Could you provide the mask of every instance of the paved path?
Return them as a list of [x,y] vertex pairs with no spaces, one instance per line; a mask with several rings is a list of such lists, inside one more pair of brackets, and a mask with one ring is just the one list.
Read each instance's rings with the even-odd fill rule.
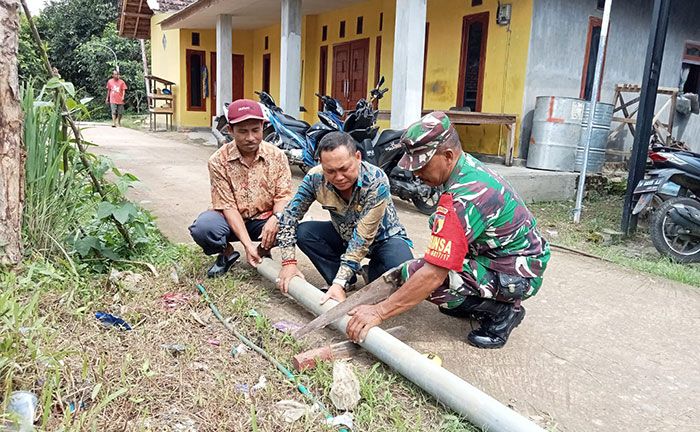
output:
[[[553,257],[540,293],[526,302],[527,316],[504,349],[489,351],[474,349],[464,342],[470,323],[439,314],[434,306],[426,302],[413,310],[388,322],[387,326],[404,325],[410,330],[406,342],[420,351],[437,353],[444,359],[444,366],[479,388],[542,424],[560,431],[700,431],[700,290],[677,283],[637,273],[596,260],[556,252]],[[178,134],[150,134],[132,130],[98,126],[84,130],[86,138],[98,144],[97,152],[111,156],[119,167],[137,175],[142,182],[130,193],[131,198],[153,211],[163,232],[175,242],[190,242],[186,227],[209,203],[209,189],[206,162],[214,148],[185,142]],[[400,216],[416,244],[416,252],[420,253],[426,248],[426,218],[414,211],[411,205],[397,202]],[[282,305],[288,319],[308,319],[307,315],[280,295],[271,293],[271,302]],[[302,261],[310,282],[318,284],[322,281],[307,261]],[[309,218],[327,219],[319,207],[313,206]],[[295,169],[297,185],[301,174]]]

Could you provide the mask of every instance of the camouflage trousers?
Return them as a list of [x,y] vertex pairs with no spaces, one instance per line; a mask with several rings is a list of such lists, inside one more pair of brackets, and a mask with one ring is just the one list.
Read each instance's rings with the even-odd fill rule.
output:
[[[441,307],[451,309],[461,305],[467,296],[476,296],[504,302],[513,302],[513,300],[505,297],[499,292],[498,279],[496,273],[474,260],[464,260],[463,271],[459,272],[450,270],[447,279],[435,290],[428,296],[427,300]],[[416,259],[404,263],[401,268],[402,280],[406,281],[426,263],[423,259]],[[541,284],[541,278],[534,278],[529,280],[532,289],[525,295],[523,299],[533,296]]]

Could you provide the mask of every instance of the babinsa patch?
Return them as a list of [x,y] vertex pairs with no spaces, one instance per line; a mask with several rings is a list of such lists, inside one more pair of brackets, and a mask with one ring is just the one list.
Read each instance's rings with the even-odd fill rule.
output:
[[442,268],[458,271],[462,271],[462,266],[467,250],[467,243],[464,231],[454,208],[452,194],[446,193],[441,196],[436,212],[432,229],[432,234],[428,248],[424,256],[425,261]]

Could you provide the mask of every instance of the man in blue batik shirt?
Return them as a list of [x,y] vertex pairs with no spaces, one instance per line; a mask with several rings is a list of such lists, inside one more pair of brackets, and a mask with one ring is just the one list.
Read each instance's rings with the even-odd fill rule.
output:
[[[363,257],[371,258],[366,272],[370,282],[385,272],[413,258],[405,229],[399,220],[391,197],[389,181],[385,173],[379,168],[361,160],[361,156],[352,137],[345,132],[333,132],[326,135],[319,144],[320,165],[309,171],[292,200],[288,204],[282,216],[277,239],[282,255],[282,268],[279,275],[279,287],[283,292],[287,291],[289,281],[295,276],[303,277],[296,266],[295,245],[299,247],[310,259],[329,287],[322,301],[332,298],[338,301],[345,300],[345,288],[355,282]],[[312,221],[299,223],[315,200],[330,212],[331,222]]]

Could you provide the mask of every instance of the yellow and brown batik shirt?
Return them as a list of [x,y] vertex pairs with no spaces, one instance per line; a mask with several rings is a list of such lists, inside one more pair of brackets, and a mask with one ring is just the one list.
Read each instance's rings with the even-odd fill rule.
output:
[[369,252],[374,245],[393,237],[403,238],[410,246],[405,229],[400,222],[390,194],[389,180],[382,170],[366,162],[361,162],[360,172],[350,200],[346,201],[341,197],[333,185],[325,180],[321,166],[313,167],[305,177],[295,195],[287,206],[283,214],[277,239],[283,260],[294,259],[295,251],[297,226],[315,200],[319,202],[330,214],[332,224],[341,237],[347,244],[346,251],[341,257],[341,264],[335,279],[349,281],[360,269],[360,262]]
[[255,219],[266,219],[271,216],[274,205],[281,201],[287,201],[292,197],[291,186],[291,173],[287,159],[283,152],[273,145],[263,141],[260,145],[257,156],[249,167],[244,161],[234,141],[224,145],[211,156],[208,162],[211,187],[212,208],[216,210],[237,209],[244,220]]

